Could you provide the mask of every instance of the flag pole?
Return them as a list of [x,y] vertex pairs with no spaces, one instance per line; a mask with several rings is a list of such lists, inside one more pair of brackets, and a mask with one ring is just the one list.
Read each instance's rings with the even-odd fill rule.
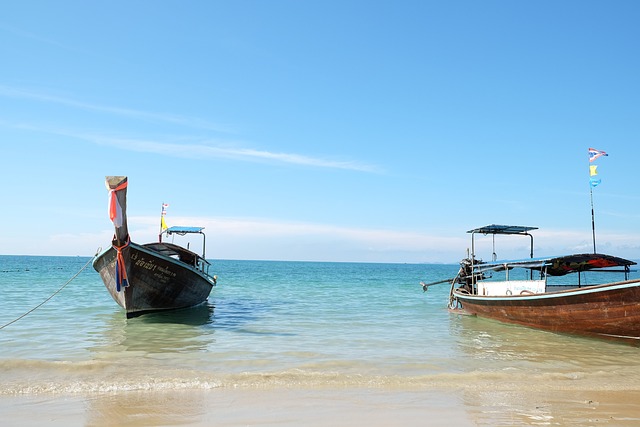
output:
[[594,208],[593,199],[593,188],[590,184],[590,193],[591,207],[592,227],[593,248],[593,253],[596,254],[596,247],[595,226]]
[[164,212],[164,202],[162,202],[161,211],[160,231],[159,234],[158,239],[159,237],[159,242],[162,243],[162,232],[163,230],[162,223]]
[[[597,176],[597,170],[596,172],[597,165],[591,165],[590,168],[590,195],[591,207],[592,227],[592,231],[593,247],[594,255],[596,252],[595,221],[594,209],[593,198],[593,187],[597,186],[601,181],[592,177]],[[598,150],[591,148],[590,147],[588,151],[589,155],[589,163],[591,163],[598,158],[602,156],[609,156],[606,152]]]
[[159,236],[159,240],[160,244],[162,241],[162,237],[163,231],[167,228],[166,225],[164,218],[166,214],[166,209],[169,205],[163,202],[162,204],[161,211],[160,231]]

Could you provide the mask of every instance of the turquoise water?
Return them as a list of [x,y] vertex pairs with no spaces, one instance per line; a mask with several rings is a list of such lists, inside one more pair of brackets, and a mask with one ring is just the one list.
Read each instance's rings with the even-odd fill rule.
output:
[[[418,282],[429,273],[438,277],[455,275],[455,266],[289,262],[217,261],[214,267],[219,280],[206,305],[178,312],[153,314],[127,320],[123,312],[109,296],[97,273],[89,266],[46,304],[1,331],[2,359],[29,370],[26,380],[4,388],[3,392],[28,392],[37,382],[37,370],[42,369],[45,377],[62,366],[65,375],[77,367],[78,374],[114,363],[112,369],[142,363],[155,365],[158,376],[165,376],[167,368],[181,367],[169,381],[181,382],[194,371],[208,379],[204,387],[220,385],[228,381],[250,385],[264,381],[264,374],[276,375],[273,380],[316,384],[323,381],[370,382],[394,375],[415,376],[446,371],[447,360],[455,354],[448,325],[449,313],[445,310],[446,286],[426,298]],[[88,262],[90,258],[44,257],[10,257],[2,256],[0,270],[2,291],[0,301],[5,308],[0,317],[0,324],[8,323],[41,302],[61,287]],[[62,382],[37,387],[68,390],[79,385],[69,378],[69,383]],[[122,382],[111,384],[82,384],[89,388],[120,387]],[[146,387],[127,374],[127,387]]]
[[[424,294],[419,282],[454,277],[457,265],[228,261],[213,261],[213,269],[219,278],[207,304],[188,310],[126,319],[90,265],[42,307],[0,330],[0,396],[84,395],[152,390],[266,389],[336,387],[344,389],[369,388],[388,390],[444,390],[482,398],[486,393],[513,396],[536,392],[637,390],[640,383],[640,360],[638,348],[597,340],[566,336],[470,317],[452,315],[446,310],[448,285],[435,286]],[[0,326],[11,322],[55,293],[91,260],[83,257],[38,257],[0,256]]]

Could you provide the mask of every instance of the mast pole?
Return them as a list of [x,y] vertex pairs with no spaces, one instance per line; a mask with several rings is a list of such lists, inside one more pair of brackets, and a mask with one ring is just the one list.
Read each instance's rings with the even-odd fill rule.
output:
[[596,247],[595,226],[594,206],[593,201],[593,187],[594,186],[590,185],[590,192],[591,208],[592,228],[593,249],[593,254],[597,253],[596,251]]
[[[600,184],[600,179],[594,179],[593,176],[597,175],[597,170],[596,172],[597,165],[591,165],[590,168],[590,196],[591,206],[592,228],[593,247],[594,255],[596,252],[596,246],[595,223],[594,207],[593,200],[593,188]],[[588,151],[589,155],[589,163],[591,163],[598,158],[602,156],[608,156],[608,154],[603,151],[601,151],[591,148],[590,147]]]
[[164,212],[165,207],[165,203],[163,202],[162,201],[161,212],[160,230],[159,234],[158,239],[159,237],[159,243],[162,243],[163,222]]

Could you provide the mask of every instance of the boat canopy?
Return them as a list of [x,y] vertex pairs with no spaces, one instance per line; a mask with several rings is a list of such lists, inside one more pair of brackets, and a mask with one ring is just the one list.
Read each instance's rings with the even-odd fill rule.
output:
[[475,235],[479,233],[486,235],[491,234],[493,238],[493,261],[497,259],[495,248],[495,235],[513,235],[528,236],[530,239],[530,257],[533,258],[533,251],[534,247],[533,240],[533,235],[528,233],[529,231],[538,229],[535,227],[523,226],[501,225],[493,224],[467,231],[471,234],[471,258],[475,260]]
[[552,258],[547,269],[548,274],[557,276],[594,269],[618,267],[624,267],[628,272],[628,267],[632,265],[636,265],[636,262],[613,256],[602,254],[588,254],[576,254]]
[[500,271],[512,268],[522,268],[536,270],[546,269],[547,274],[553,276],[562,276],[567,274],[596,269],[601,269],[619,267],[623,267],[624,271],[628,271],[629,266],[636,265],[636,262],[621,258],[604,254],[588,254],[576,254],[560,256],[539,258],[533,258],[517,260],[504,260],[480,263],[476,264],[475,268],[477,272],[491,271]]
[[202,251],[201,258],[206,259],[205,253],[206,247],[206,235],[201,231],[205,228],[203,227],[174,226],[172,226],[161,231],[159,235],[159,242],[162,243],[162,235],[165,234],[168,236],[175,234],[182,236],[189,234],[200,234],[203,240],[202,243]]
[[199,255],[190,250],[175,244],[163,242],[156,242],[152,243],[149,243],[142,245],[156,252],[168,257],[179,256],[186,254],[191,254],[192,258]]
[[203,228],[205,227],[194,227],[176,226],[172,226],[163,231],[165,231],[167,235],[176,234],[183,235],[191,233],[202,233]]
[[524,234],[529,231],[538,229],[538,227],[521,226],[517,226],[501,225],[492,224],[490,225],[474,229],[468,231],[468,233],[496,234]]

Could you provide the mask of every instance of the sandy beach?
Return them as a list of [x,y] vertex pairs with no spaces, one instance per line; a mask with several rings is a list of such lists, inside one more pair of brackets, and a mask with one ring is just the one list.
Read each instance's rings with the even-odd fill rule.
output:
[[0,417],[5,425],[40,426],[106,426],[117,425],[140,426],[182,425],[187,426],[332,426],[451,425],[461,426],[474,425],[464,411],[460,411],[458,399],[445,393],[433,392],[393,392],[373,390],[222,390],[155,392],[133,392],[94,396],[56,396],[4,397],[0,399]]
[[40,426],[109,426],[113,425],[146,426],[176,425],[191,426],[372,426],[516,426],[539,425],[578,426],[636,426],[640,420],[640,391],[558,391],[526,393],[506,390],[474,392],[470,391],[432,390],[326,389],[290,389],[260,390],[233,389],[197,391],[189,390],[165,392],[146,391],[82,396],[20,396],[0,398],[0,412],[3,425]]

